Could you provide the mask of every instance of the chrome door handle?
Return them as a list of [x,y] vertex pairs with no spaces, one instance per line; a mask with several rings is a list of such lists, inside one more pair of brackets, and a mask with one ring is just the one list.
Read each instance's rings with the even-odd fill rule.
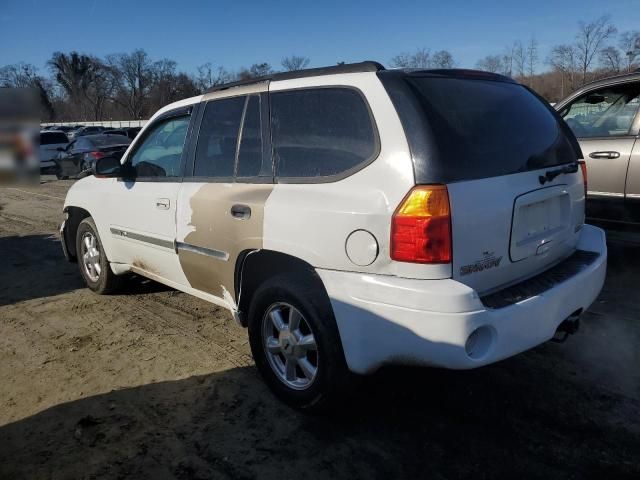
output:
[[589,157],[595,159],[615,159],[620,157],[620,153],[615,151],[597,151],[589,154]]
[[251,209],[249,206],[241,204],[237,204],[232,206],[230,212],[233,217],[239,219],[249,219],[251,216]]
[[156,207],[159,209],[164,210],[168,210],[170,207],[170,200],[167,198],[159,198],[157,199],[156,200]]

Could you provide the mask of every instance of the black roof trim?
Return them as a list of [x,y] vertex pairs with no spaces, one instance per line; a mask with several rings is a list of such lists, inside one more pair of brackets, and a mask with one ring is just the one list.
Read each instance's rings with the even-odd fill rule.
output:
[[205,93],[219,91],[234,87],[254,84],[266,81],[277,81],[326,75],[350,73],[373,72],[377,72],[386,68],[378,62],[370,61],[364,61],[358,63],[342,64],[333,66],[307,69],[295,71],[276,73],[261,77],[218,85],[210,88]]
[[408,77],[436,77],[457,78],[486,80],[499,81],[511,83],[518,83],[510,77],[503,75],[479,70],[467,69],[392,69],[380,73],[383,75],[396,75]]

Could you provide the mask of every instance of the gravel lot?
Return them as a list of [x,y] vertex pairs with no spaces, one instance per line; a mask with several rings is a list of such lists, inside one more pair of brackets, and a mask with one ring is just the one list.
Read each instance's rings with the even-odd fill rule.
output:
[[602,295],[583,318],[581,331],[562,345],[551,343],[493,366],[466,372],[391,367],[363,381],[354,400],[330,417],[311,417],[292,411],[275,400],[257,375],[249,351],[246,332],[235,324],[227,312],[205,302],[142,279],[133,279],[127,293],[103,298],[84,288],[76,265],[64,261],[56,233],[65,194],[72,181],[48,181],[37,187],[0,188],[0,479],[133,478],[137,479],[274,478],[458,478],[472,475],[476,478],[640,478],[640,247],[620,241],[610,242],[609,276]]

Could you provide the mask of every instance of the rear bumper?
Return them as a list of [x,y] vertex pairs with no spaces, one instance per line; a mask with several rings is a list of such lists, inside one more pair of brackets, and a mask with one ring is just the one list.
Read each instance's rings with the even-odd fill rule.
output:
[[599,254],[594,261],[571,277],[538,294],[501,308],[487,308],[474,289],[454,280],[417,280],[366,274],[318,270],[331,299],[349,369],[357,373],[369,373],[386,364],[415,364],[457,369],[470,369],[495,362],[534,347],[552,338],[561,322],[576,312],[586,310],[597,297],[605,280],[607,251],[604,232],[596,227],[584,225],[577,249]]

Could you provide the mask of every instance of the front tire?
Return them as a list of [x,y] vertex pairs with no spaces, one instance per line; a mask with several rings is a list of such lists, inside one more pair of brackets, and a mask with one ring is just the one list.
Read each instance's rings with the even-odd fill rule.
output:
[[248,318],[249,336],[252,353],[258,369],[268,385],[278,398],[294,408],[311,411],[323,411],[329,409],[348,395],[351,375],[347,367],[334,315],[327,295],[318,280],[302,276],[284,275],[271,278],[258,288],[251,301]]
[[82,220],[78,227],[76,237],[76,251],[77,259],[81,274],[85,281],[89,289],[99,294],[109,294],[114,292],[121,286],[122,278],[114,274],[111,269],[100,239],[95,223],[91,217]]

